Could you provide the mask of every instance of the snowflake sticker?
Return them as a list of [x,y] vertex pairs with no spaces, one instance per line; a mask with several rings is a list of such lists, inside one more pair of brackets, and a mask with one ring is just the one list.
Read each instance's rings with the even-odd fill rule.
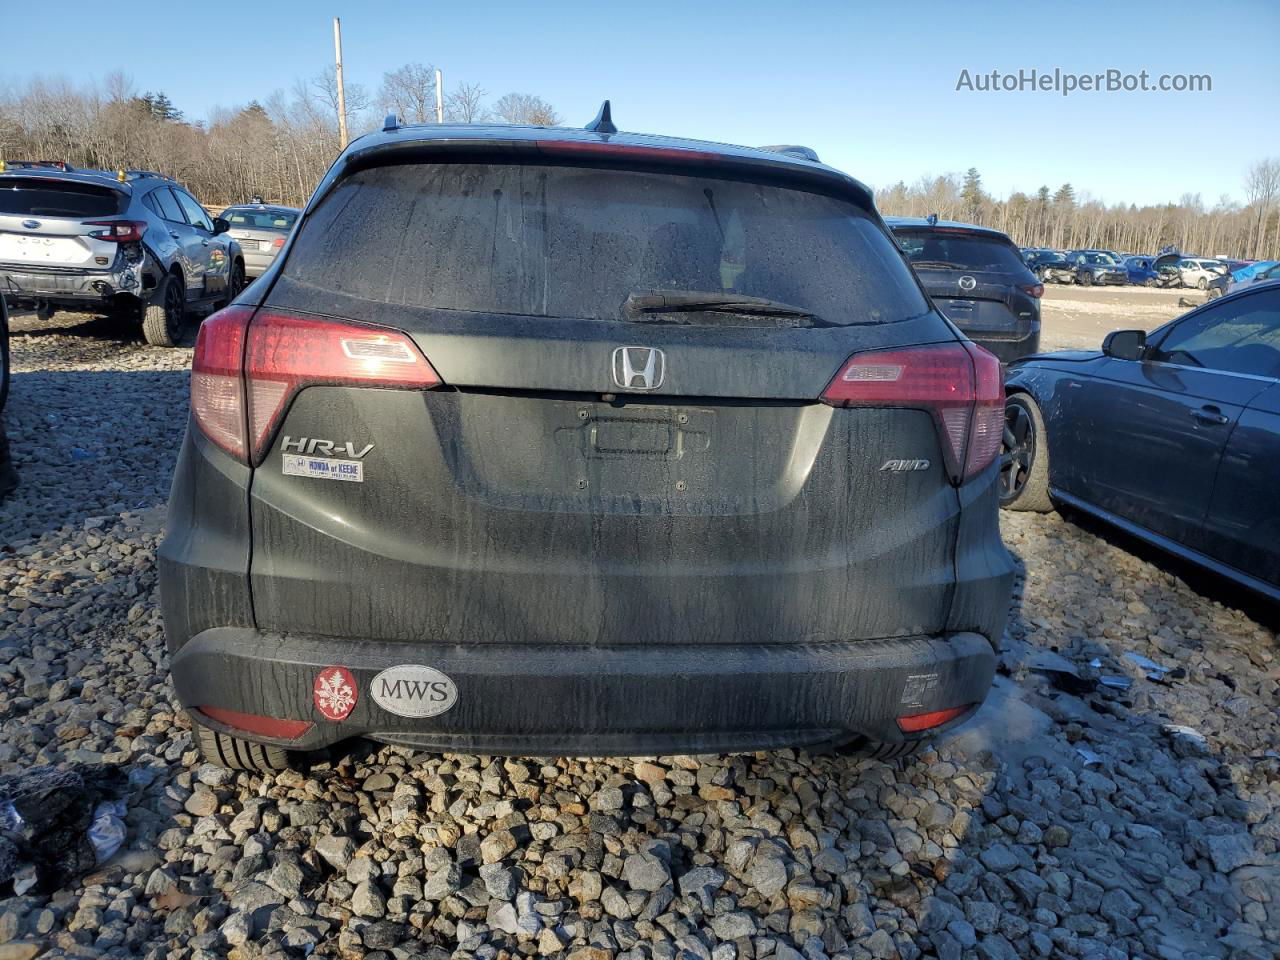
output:
[[346,668],[339,666],[327,666],[317,675],[313,688],[313,699],[316,707],[325,718],[332,721],[343,721],[353,710],[358,698],[357,686],[354,677]]

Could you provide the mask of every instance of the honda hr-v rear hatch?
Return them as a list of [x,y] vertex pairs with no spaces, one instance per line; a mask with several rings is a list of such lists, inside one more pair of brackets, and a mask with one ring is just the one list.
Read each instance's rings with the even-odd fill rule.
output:
[[[430,643],[714,644],[823,642],[940,633],[947,627],[959,506],[954,483],[991,462],[1000,412],[974,404],[979,392],[998,393],[998,379],[931,309],[882,226],[850,193],[801,189],[770,179],[767,168],[749,177],[631,151],[626,164],[591,156],[516,163],[501,156],[420,158],[348,171],[306,212],[261,306],[225,311],[214,323],[243,325],[248,437],[240,454],[255,465],[251,495],[253,604],[260,630]],[[209,436],[218,436],[219,386],[212,381],[207,406],[197,389],[195,414]],[[197,349],[196,372],[220,368]]]

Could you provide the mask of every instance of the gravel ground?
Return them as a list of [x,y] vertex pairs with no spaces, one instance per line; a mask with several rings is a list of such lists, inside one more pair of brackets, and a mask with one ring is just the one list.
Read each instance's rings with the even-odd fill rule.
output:
[[[0,902],[0,959],[43,956],[481,958],[564,953],[576,960],[778,958],[1275,957],[1280,939],[1280,666],[1273,631],[1196,591],[1172,574],[1056,516],[1005,516],[1005,537],[1025,566],[997,686],[979,717],[920,758],[901,765],[787,751],[746,755],[583,760],[435,756],[398,748],[353,748],[307,774],[239,775],[201,764],[168,683],[154,568],[167,480],[183,419],[189,350],[151,350],[104,326],[64,329],[18,320],[10,424],[24,485],[0,510],[0,773],[63,760],[124,765],[134,772],[126,850],[72,888]],[[1127,654],[1133,651],[1174,670],[1153,681]],[[1103,686],[1081,693],[1098,675],[1130,678],[1129,691]]]

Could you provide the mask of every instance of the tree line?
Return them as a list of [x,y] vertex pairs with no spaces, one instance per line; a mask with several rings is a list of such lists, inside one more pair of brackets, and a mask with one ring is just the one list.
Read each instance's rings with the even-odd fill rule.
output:
[[1242,205],[1225,194],[1209,207],[1198,194],[1184,194],[1178,202],[1156,205],[1106,204],[1078,193],[1070,183],[1053,190],[1043,185],[1033,195],[1017,191],[1000,200],[984,191],[978,169],[970,168],[962,177],[953,174],[923,178],[911,186],[901,181],[876,193],[876,202],[883,215],[926,216],[934,212],[941,218],[975,223],[1005,231],[1018,245],[1070,249],[1092,248],[1152,254],[1169,247],[1191,254],[1246,259],[1275,259],[1280,252],[1280,158],[1260,159],[1247,170],[1243,181],[1245,201]]
[[[193,122],[161,91],[139,92],[129,77],[119,72],[108,75],[102,83],[80,88],[62,79],[33,78],[12,89],[0,89],[0,160],[63,160],[73,166],[106,169],[149,169],[172,175],[210,206],[243,201],[256,194],[276,202],[301,206],[339,152],[336,84],[331,70],[295,82],[292,88],[243,107],[214,109],[206,122]],[[344,88],[351,136],[380,127],[384,115],[394,111],[407,123],[436,122],[435,69],[415,62],[387,72],[375,91],[353,82]],[[552,105],[534,94],[513,92],[493,99],[478,83],[460,83],[443,98],[446,122],[559,124],[561,118]]]
[[[111,73],[101,83],[79,88],[62,79],[35,78],[0,93],[0,159],[64,160],[76,167],[154,169],[174,176],[211,206],[245,200],[254,195],[292,205],[302,205],[339,151],[336,87],[332,71],[326,70],[242,108],[215,108],[206,122],[191,122],[163,91],[138,91],[126,74]],[[1189,253],[1263,259],[1280,255],[1280,157],[1257,162],[1245,173],[1243,205],[1224,195],[1210,207],[1195,193],[1163,205],[1104,204],[1077,192],[1071,184],[996,199],[983,188],[979,171],[924,178],[910,186],[901,181],[876,193],[882,213],[964,220],[1002,229],[1021,245],[1067,248],[1096,247],[1149,254],[1170,246]],[[351,82],[344,89],[352,135],[378,127],[384,114],[394,112],[410,123],[430,123],[436,120],[435,69],[428,64],[410,63],[385,73],[376,90]],[[537,95],[513,92],[494,98],[477,83],[459,83],[442,98],[446,122],[558,124],[561,119],[554,107]]]

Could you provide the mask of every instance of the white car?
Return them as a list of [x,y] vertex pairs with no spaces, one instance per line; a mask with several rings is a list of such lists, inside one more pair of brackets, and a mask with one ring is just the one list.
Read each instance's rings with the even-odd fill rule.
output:
[[1183,258],[1177,265],[1183,287],[1195,287],[1202,290],[1207,289],[1210,282],[1214,279],[1226,273],[1226,265],[1216,260],[1193,258]]

